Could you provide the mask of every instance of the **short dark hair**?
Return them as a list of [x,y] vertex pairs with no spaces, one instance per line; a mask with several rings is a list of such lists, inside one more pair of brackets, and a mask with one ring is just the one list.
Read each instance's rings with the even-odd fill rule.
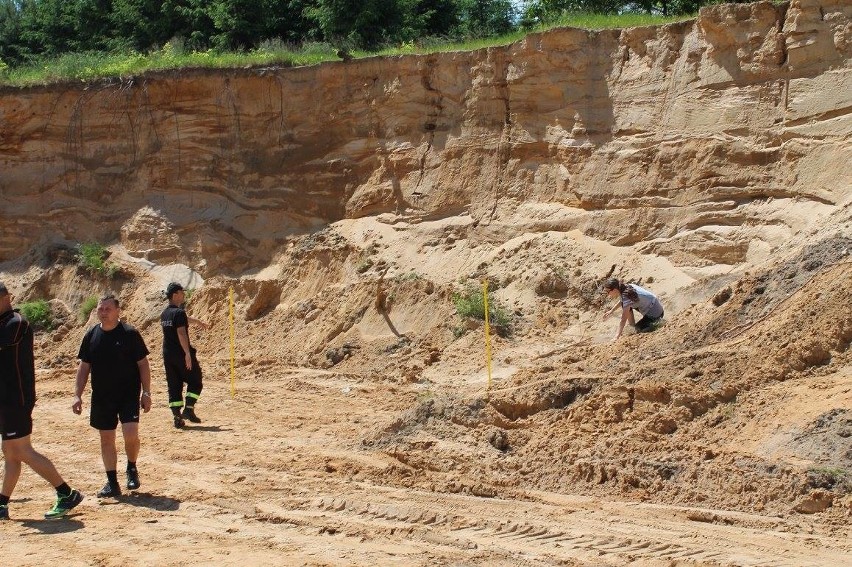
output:
[[615,289],[619,289],[620,291],[621,286],[621,282],[616,278],[610,278],[605,281],[603,288],[608,291]]
[[109,300],[113,301],[116,308],[120,308],[119,300],[118,300],[114,294],[110,293],[103,296],[99,299],[99,303],[104,302]]
[[176,282],[171,282],[167,287],[166,292],[166,296],[169,300],[176,292],[184,290],[183,286]]
[[3,282],[0,282],[0,296],[8,295],[9,294],[8,290],[6,286]]

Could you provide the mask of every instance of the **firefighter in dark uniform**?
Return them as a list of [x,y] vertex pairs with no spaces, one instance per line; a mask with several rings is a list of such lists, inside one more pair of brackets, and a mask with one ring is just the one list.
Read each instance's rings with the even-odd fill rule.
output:
[[[174,426],[181,429],[187,420],[197,424],[201,421],[195,413],[195,406],[203,388],[202,371],[197,359],[196,350],[190,345],[189,323],[208,329],[207,323],[188,315],[182,306],[185,299],[185,291],[181,284],[173,282],[167,286],[166,294],[169,304],[161,313],[161,322],[163,333],[163,355],[169,398],[169,405],[173,414]],[[186,383],[186,392],[184,401],[183,388]]]

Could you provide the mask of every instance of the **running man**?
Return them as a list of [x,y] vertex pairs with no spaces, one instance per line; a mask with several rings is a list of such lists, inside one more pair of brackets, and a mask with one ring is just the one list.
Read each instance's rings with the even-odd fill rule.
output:
[[33,448],[31,444],[32,422],[32,412],[36,401],[33,332],[29,322],[16,310],[12,310],[12,296],[4,284],[0,281],[0,434],[2,438],[2,450],[4,457],[4,473],[0,498],[0,520],[9,520],[9,502],[22,470],[22,463],[26,463],[34,471],[55,487],[57,498],[55,504],[44,516],[49,519],[61,518],[83,501],[83,496],[79,491],[71,489],[58,472],[52,462]]
[[117,478],[116,428],[120,420],[127,460],[126,485],[128,489],[138,489],[140,485],[137,461],[140,449],[139,426],[140,406],[146,414],[151,409],[149,352],[139,332],[133,327],[121,321],[119,301],[112,295],[107,295],[98,300],[97,315],[100,323],[90,328],[83,338],[78,356],[79,360],[72,411],[78,415],[82,413],[82,397],[90,372],[92,379],[90,425],[99,431],[102,460],[107,474],[107,483],[96,495],[102,498],[117,497],[122,494]]

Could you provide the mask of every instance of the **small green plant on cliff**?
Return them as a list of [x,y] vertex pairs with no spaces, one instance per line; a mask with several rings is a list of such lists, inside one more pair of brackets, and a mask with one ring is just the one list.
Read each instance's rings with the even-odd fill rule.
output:
[[108,252],[105,246],[96,242],[78,244],[76,258],[79,265],[93,275],[99,275],[111,278],[119,272],[119,268],[116,264],[105,262],[108,256]]
[[96,306],[98,302],[98,297],[95,295],[91,295],[83,301],[80,307],[80,318],[81,322],[86,322],[88,319],[92,311]]
[[55,327],[55,322],[50,304],[44,299],[34,301],[21,304],[19,307],[21,313],[32,325],[36,330],[51,330]]
[[106,269],[105,259],[107,254],[106,248],[101,244],[95,242],[91,243],[84,243],[78,244],[76,257],[79,265],[91,273],[105,273]]
[[[472,318],[485,321],[485,310],[484,299],[482,289],[473,284],[468,284],[462,291],[453,293],[452,300],[456,308],[458,315],[463,318]],[[500,305],[496,300],[489,298],[488,312],[490,325],[499,328],[508,329],[511,322],[511,317],[507,310]]]

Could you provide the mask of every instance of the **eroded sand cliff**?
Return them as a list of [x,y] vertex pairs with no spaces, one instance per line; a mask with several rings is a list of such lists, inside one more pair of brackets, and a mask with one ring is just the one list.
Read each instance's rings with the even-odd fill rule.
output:
[[[357,60],[309,67],[166,72],[93,84],[69,84],[0,91],[0,275],[22,300],[52,297],[60,326],[39,336],[40,424],[69,434],[41,440],[66,458],[77,477],[100,477],[96,441],[65,404],[83,325],[76,314],[84,298],[111,288],[123,298],[125,318],[142,330],[153,352],[155,398],[166,396],[158,358],[161,290],[174,277],[195,288],[189,311],[215,323],[209,333],[192,334],[208,376],[202,429],[174,432],[162,402],[150,413],[143,482],[150,491],[123,506],[83,505],[82,523],[95,534],[111,534],[116,519],[148,518],[142,532],[127,535],[129,544],[91,543],[82,556],[178,564],[178,558],[145,550],[145,541],[161,537],[203,561],[245,562],[219,553],[223,545],[258,562],[288,558],[291,564],[442,563],[519,564],[840,564],[850,555],[852,389],[850,282],[852,278],[852,5],[840,0],[706,7],[697,20],[665,26],[594,32],[560,28],[510,45],[471,52]],[[610,342],[618,320],[603,321],[599,279],[614,269],[614,274],[643,282],[662,296],[668,323],[654,333]],[[486,371],[482,325],[458,318],[451,294],[485,279],[513,322],[493,338],[492,376]],[[91,239],[109,244],[120,272],[113,278],[91,276],[75,266],[71,246]],[[229,289],[235,289],[237,396],[230,397]],[[12,552],[43,562],[62,554],[46,545],[34,557],[24,542]],[[19,490],[38,491],[31,477]]]

